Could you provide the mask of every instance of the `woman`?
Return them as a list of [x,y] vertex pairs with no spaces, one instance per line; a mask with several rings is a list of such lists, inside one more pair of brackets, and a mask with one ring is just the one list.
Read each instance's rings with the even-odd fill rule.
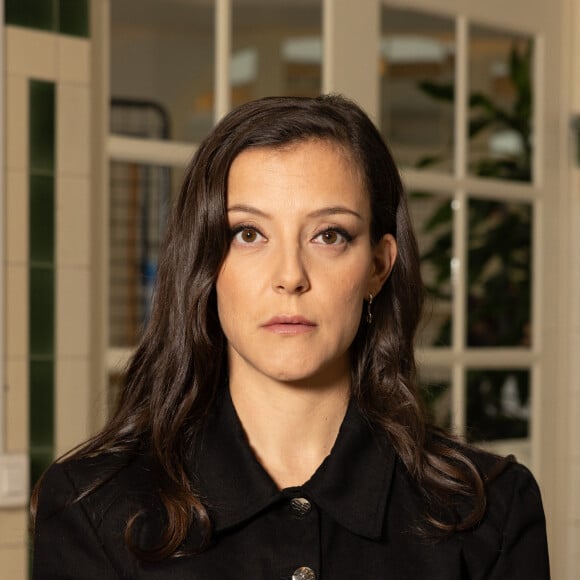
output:
[[416,383],[413,339],[423,304],[418,255],[399,175],[387,147],[367,116],[355,104],[334,95],[315,99],[267,98],[241,106],[221,121],[195,154],[172,214],[161,260],[151,319],[130,365],[116,413],[102,432],[49,469],[38,489],[33,578],[338,579],[543,579],[549,576],[543,511],[537,485],[525,467],[467,448],[425,422]]

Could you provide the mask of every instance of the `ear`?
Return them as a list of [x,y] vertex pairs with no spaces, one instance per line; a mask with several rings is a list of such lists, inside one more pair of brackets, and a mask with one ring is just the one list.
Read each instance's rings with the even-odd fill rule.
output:
[[373,260],[371,265],[371,269],[368,287],[368,292],[374,296],[378,294],[389,276],[395,263],[397,256],[397,243],[394,237],[390,234],[385,234],[373,248]]

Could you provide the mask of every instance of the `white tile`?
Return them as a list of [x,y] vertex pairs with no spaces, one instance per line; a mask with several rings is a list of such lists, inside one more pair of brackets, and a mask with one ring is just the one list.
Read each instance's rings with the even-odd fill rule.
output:
[[576,521],[580,522],[580,493],[577,492],[580,490],[580,426],[578,423],[580,420],[580,393],[574,392],[568,399],[569,446],[570,446],[569,456],[572,467],[570,473],[569,489],[572,490],[570,498],[574,505],[573,516]]
[[29,206],[28,185],[28,175],[23,171],[8,170],[6,174],[5,207],[5,244],[6,259],[9,263],[25,265],[28,261],[28,249],[29,217],[28,210]]
[[580,459],[580,391],[576,389],[568,396],[568,403],[570,426],[571,426],[570,433],[571,453],[577,455]]
[[58,41],[58,77],[60,82],[69,82],[87,84],[90,82],[90,59],[91,55],[90,48],[90,40],[64,36],[59,36]]
[[56,448],[56,456],[61,455],[76,445],[87,439],[91,431],[89,419],[92,412],[91,403],[91,388],[89,372],[89,358],[73,358],[61,357],[57,360],[56,373],[56,405],[55,418],[56,436],[55,440]]
[[[6,546],[0,546],[0,570],[2,570],[3,577],[13,580],[28,580],[28,546],[23,542]],[[4,516],[4,512],[0,516],[0,521]]]
[[28,360],[24,358],[10,358],[6,360],[5,374],[6,387],[5,394],[5,419],[6,451],[13,453],[27,452],[29,445],[29,383]]
[[41,80],[57,80],[57,34],[16,27],[8,26],[5,28],[6,64],[7,72]]
[[[0,546],[15,546],[20,544],[24,544],[27,538],[27,532],[28,518],[26,509],[18,508],[20,509],[6,509],[0,510]],[[1,568],[3,573],[5,569]],[[11,578],[9,575],[5,578]]]
[[[572,354],[570,362],[570,368],[572,380],[570,387],[571,392],[577,396],[580,401],[580,358],[575,354],[579,352],[580,346],[580,331],[575,329],[570,332],[568,339],[570,347],[570,351]],[[580,291],[580,286],[578,288]]]
[[570,526],[569,531],[570,537],[568,545],[571,547],[568,562],[569,579],[576,579],[578,571],[580,568],[580,521],[574,525]]
[[61,177],[57,184],[57,195],[56,218],[57,223],[56,240],[57,265],[62,266],[90,266],[90,234],[91,230],[90,209],[90,183],[88,178],[80,177]]
[[89,176],[90,160],[90,92],[87,87],[68,83],[60,83],[57,88],[57,173],[59,177],[64,175]]
[[28,267],[23,265],[8,265],[5,269],[5,274],[6,278],[5,283],[6,292],[5,301],[5,317],[6,325],[5,329],[6,351],[7,357],[28,357],[28,326],[29,322],[28,277]]
[[6,140],[6,168],[28,172],[29,104],[28,78],[18,75],[7,75],[6,80],[5,124],[6,130],[5,136]]
[[78,356],[84,357],[89,355],[90,296],[89,271],[83,268],[58,267],[56,274],[57,302],[56,338],[57,350],[57,357]]
[[568,490],[570,507],[569,514],[569,518],[580,525],[580,495],[577,490],[580,490],[580,454],[575,454],[571,459],[571,467],[569,471],[569,481]]

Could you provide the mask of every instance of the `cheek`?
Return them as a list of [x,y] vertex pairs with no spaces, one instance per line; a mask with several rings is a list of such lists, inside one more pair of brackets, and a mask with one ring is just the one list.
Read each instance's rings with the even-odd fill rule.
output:
[[233,341],[242,334],[246,334],[251,328],[251,323],[256,317],[256,296],[257,292],[255,275],[249,274],[246,268],[236,262],[230,263],[226,261],[223,266],[216,281],[217,311],[220,324],[228,342]]
[[336,295],[336,301],[334,307],[335,314],[340,311],[343,327],[344,334],[352,335],[353,340],[360,324],[364,305],[364,301],[367,297],[367,290],[369,278],[368,273],[368,268],[359,268],[351,270],[348,276],[338,281],[335,287]]
[[342,275],[336,282],[335,288],[340,294],[344,302],[351,305],[358,304],[367,297],[367,292],[370,275],[369,276],[370,267],[363,259],[361,261]]
[[233,314],[236,312],[236,300],[240,299],[239,291],[235,274],[225,263],[217,279],[216,287],[218,316],[222,327],[226,332],[235,322]]
[[335,298],[331,307],[331,311],[330,315],[334,318],[335,324],[341,328],[341,333],[344,337],[349,336],[352,340],[358,329],[361,319],[363,304],[365,297],[365,285],[352,281],[347,283],[343,281],[335,290]]

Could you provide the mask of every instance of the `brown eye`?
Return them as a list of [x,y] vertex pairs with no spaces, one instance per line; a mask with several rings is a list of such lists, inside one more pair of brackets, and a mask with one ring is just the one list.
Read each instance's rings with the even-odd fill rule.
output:
[[329,231],[324,232],[321,236],[322,241],[326,244],[336,244],[338,240],[339,237],[337,232],[333,230],[329,230]]
[[232,230],[232,241],[241,244],[253,244],[264,240],[264,236],[255,228],[250,226],[240,226]]
[[252,242],[256,240],[257,238],[257,232],[253,229],[249,228],[245,228],[240,232],[240,236],[243,242]]
[[333,245],[331,246],[347,244],[352,241],[353,237],[352,235],[342,229],[334,227],[325,230],[317,234],[313,240],[316,243],[326,245]]

